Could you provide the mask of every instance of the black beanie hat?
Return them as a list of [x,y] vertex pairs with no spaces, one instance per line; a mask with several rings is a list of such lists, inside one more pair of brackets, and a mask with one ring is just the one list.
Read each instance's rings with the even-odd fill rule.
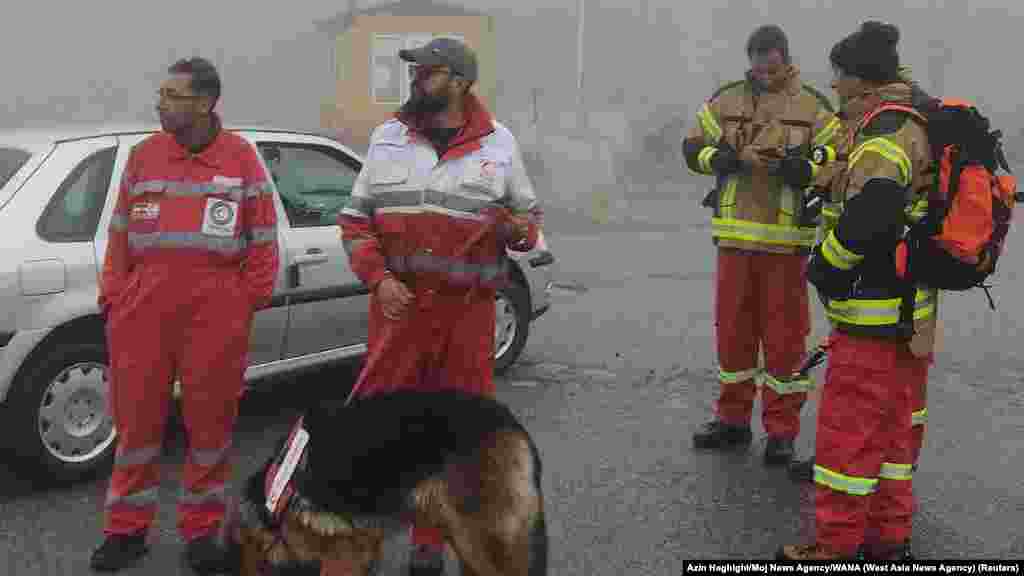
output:
[[900,69],[899,56],[896,48],[899,40],[899,30],[894,25],[873,21],[869,21],[862,24],[859,30],[851,34],[839,42],[832,48],[829,58],[833,66],[844,73],[869,81],[879,83],[895,82],[900,80]]

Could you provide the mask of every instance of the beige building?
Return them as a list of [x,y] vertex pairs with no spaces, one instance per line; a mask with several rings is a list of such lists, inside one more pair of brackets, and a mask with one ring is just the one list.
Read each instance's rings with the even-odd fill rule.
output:
[[360,152],[366,149],[370,132],[375,126],[387,120],[409,96],[408,64],[398,59],[398,49],[418,47],[439,36],[457,37],[476,51],[479,62],[479,77],[474,91],[493,112],[496,99],[496,84],[494,18],[488,15],[428,0],[404,0],[394,3],[343,13],[327,21],[318,23],[317,27],[332,37],[334,46],[333,70],[335,77],[335,94],[326,97],[321,110],[321,127],[338,135],[344,142]]

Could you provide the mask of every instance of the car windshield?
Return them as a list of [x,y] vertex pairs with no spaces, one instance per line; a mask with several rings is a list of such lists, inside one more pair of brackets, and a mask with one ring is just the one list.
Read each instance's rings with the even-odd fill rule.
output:
[[31,153],[25,150],[16,148],[0,147],[0,190],[4,187],[8,181],[21,167],[31,157]]

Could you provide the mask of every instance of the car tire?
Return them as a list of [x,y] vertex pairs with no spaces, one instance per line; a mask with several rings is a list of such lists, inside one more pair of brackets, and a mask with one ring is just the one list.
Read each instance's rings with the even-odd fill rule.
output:
[[[109,356],[101,338],[99,343],[59,343],[37,357],[20,372],[5,403],[12,440],[9,444],[14,456],[25,464],[29,472],[40,479],[59,484],[65,484],[93,478],[111,467],[116,446],[116,434],[109,411]],[[54,430],[48,435],[44,430]]]
[[[529,292],[527,287],[516,281],[512,281],[505,287],[498,290],[496,296],[495,354],[494,367],[495,374],[504,374],[520,356],[529,336],[530,323],[532,319],[529,302]],[[511,326],[504,327],[502,322],[503,318],[512,321]],[[504,328],[511,332],[500,339],[499,334]]]

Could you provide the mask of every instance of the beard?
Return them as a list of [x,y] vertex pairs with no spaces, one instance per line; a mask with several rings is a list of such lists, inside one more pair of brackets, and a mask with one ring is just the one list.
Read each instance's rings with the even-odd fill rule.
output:
[[162,129],[166,132],[174,134],[182,133],[186,131],[191,127],[192,123],[189,117],[184,114],[162,113],[159,117]]
[[430,94],[425,92],[414,86],[411,91],[411,97],[400,107],[400,114],[418,119],[424,119],[430,116],[435,115],[445,110],[449,106],[450,99],[447,93],[441,94]]

